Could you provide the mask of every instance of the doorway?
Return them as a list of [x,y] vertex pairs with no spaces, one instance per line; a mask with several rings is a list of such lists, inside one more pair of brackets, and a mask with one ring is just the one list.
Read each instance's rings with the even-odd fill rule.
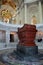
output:
[[14,35],[12,34],[10,34],[10,42],[14,42]]

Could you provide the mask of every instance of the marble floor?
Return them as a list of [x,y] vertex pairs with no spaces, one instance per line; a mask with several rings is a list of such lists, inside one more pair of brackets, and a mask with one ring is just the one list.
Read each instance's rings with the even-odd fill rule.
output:
[[[43,65],[43,60],[36,62],[22,62],[15,60],[12,62],[11,59],[9,63],[4,63],[0,61],[0,65]],[[41,53],[43,53],[43,49],[42,49],[38,51]]]

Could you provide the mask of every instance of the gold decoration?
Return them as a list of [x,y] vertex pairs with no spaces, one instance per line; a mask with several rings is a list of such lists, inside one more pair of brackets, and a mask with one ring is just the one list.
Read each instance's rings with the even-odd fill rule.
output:
[[5,10],[5,9],[1,11],[1,13],[2,17],[10,19],[12,16],[11,12],[9,10]]
[[32,24],[37,24],[37,20],[36,16],[32,16]]

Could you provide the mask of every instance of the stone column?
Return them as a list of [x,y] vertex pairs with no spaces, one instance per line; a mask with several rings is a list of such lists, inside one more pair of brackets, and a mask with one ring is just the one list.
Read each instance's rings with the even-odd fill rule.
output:
[[40,23],[42,23],[42,8],[41,1],[39,1],[39,13]]
[[26,2],[24,6],[25,10],[24,9],[25,12],[25,23],[27,23],[27,6]]
[[8,45],[10,42],[10,31],[8,31],[10,30],[6,31],[6,44]]

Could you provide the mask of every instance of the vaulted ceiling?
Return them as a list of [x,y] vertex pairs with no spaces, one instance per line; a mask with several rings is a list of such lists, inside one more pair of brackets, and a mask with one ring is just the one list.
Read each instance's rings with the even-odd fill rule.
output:
[[24,0],[0,0],[0,4],[2,5],[5,4],[9,4],[13,9],[14,7],[14,9],[19,7],[22,3]]

